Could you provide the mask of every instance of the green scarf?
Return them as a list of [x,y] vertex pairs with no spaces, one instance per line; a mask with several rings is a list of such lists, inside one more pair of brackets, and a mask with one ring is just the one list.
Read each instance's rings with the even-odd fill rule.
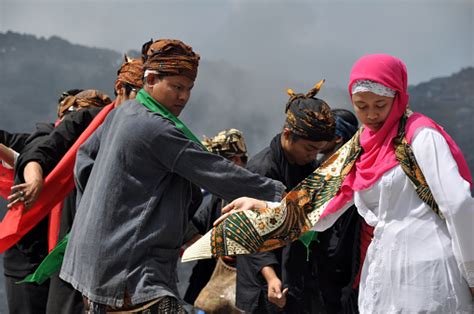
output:
[[17,282],[17,284],[22,283],[36,283],[40,285],[45,282],[48,278],[58,271],[61,267],[67,243],[69,238],[69,234],[67,234],[57,245],[44,259],[33,274],[31,274],[26,277],[21,281]]
[[[29,275],[17,283],[35,282],[41,284],[60,269],[64,256],[69,235],[68,233],[64,238],[50,253],[42,262],[38,267],[34,273]],[[184,123],[175,116],[167,109],[150,96],[143,88],[138,93],[136,97],[137,102],[143,105],[151,111],[158,113],[162,116],[172,121],[178,129],[184,133],[186,137],[197,144],[202,148],[207,151],[206,147],[198,139],[189,129]]]
[[153,98],[143,89],[142,89],[137,93],[136,100],[150,110],[150,111],[158,113],[162,116],[172,121],[178,129],[182,131],[189,139],[197,144],[207,151],[206,147],[202,144],[200,140],[194,135],[182,121],[171,113],[168,109],[159,103]]

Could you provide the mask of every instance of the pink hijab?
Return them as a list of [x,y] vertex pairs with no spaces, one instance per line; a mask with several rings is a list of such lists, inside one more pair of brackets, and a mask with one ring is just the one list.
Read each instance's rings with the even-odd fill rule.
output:
[[[409,96],[407,92],[407,72],[405,64],[401,60],[386,54],[375,54],[362,57],[355,63],[350,74],[349,92],[351,96],[352,85],[359,80],[370,80],[383,85],[397,92],[395,96],[391,112],[381,129],[375,132],[365,127],[360,137],[360,142],[363,149],[363,153],[355,164],[355,169],[347,176],[342,185],[340,191],[327,207],[321,217],[335,212],[353,198],[353,191],[368,189],[381,178],[383,174],[397,165],[393,143],[393,139],[396,137],[400,120],[408,106]],[[472,186],[472,179],[468,166],[460,149],[443,128],[427,117],[418,113],[414,113],[408,118],[406,128],[406,137],[410,144],[417,129],[423,127],[430,127],[435,129],[443,135],[458,166],[460,174]]]

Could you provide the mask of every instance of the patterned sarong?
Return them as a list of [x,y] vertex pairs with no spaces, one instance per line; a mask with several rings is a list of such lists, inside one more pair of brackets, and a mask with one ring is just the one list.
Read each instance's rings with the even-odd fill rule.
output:
[[[350,200],[336,200],[344,179],[350,174],[353,167],[362,150],[359,139],[362,127],[353,137],[309,176],[285,196],[278,207],[241,211],[234,213],[210,231],[185,251],[182,258],[183,262],[200,259],[230,255],[247,254],[271,250],[282,247],[295,240],[308,231],[324,216],[337,210]],[[416,161],[410,146],[405,137],[405,129],[406,121],[412,112],[408,109],[401,121],[398,134],[394,142],[397,159],[414,186],[421,199],[425,202],[441,217],[438,207]]]

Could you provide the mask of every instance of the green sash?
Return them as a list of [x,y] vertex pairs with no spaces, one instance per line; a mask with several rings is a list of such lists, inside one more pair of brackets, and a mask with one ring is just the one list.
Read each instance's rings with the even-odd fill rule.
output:
[[180,119],[175,116],[165,107],[159,103],[153,98],[143,89],[142,89],[137,93],[136,100],[150,110],[150,111],[158,113],[162,116],[172,121],[178,129],[182,131],[186,136],[188,138],[194,142],[199,145],[205,150],[207,150],[205,146],[201,142],[188,128]]

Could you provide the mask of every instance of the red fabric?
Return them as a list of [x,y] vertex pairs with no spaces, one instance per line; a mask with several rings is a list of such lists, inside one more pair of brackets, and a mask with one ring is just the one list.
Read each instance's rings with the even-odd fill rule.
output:
[[54,206],[54,207],[49,215],[48,234],[48,251],[49,253],[54,249],[58,242],[59,235],[60,229],[61,216],[63,204],[64,203],[62,200],[61,202]]
[[0,162],[0,195],[2,198],[7,199],[10,194],[11,190],[11,186],[13,185],[14,173],[13,169],[9,169],[5,168]]
[[358,289],[360,281],[361,272],[368,248],[372,240],[373,236],[373,231],[375,229],[363,221],[361,222],[360,235],[360,263],[357,276],[356,277],[353,284],[352,288],[354,289]]
[[[0,224],[0,254],[12,246],[43,219],[47,215],[51,212],[53,208],[57,205],[71,192],[74,187],[73,172],[77,151],[79,147],[96,129],[104,120],[107,115],[114,107],[114,103],[104,107],[61,160],[51,173],[46,177],[43,190],[35,204],[31,209],[24,213],[24,204],[19,204],[8,211]],[[50,227],[54,230],[59,229],[59,225]],[[58,224],[59,220],[54,217],[54,223]]]

